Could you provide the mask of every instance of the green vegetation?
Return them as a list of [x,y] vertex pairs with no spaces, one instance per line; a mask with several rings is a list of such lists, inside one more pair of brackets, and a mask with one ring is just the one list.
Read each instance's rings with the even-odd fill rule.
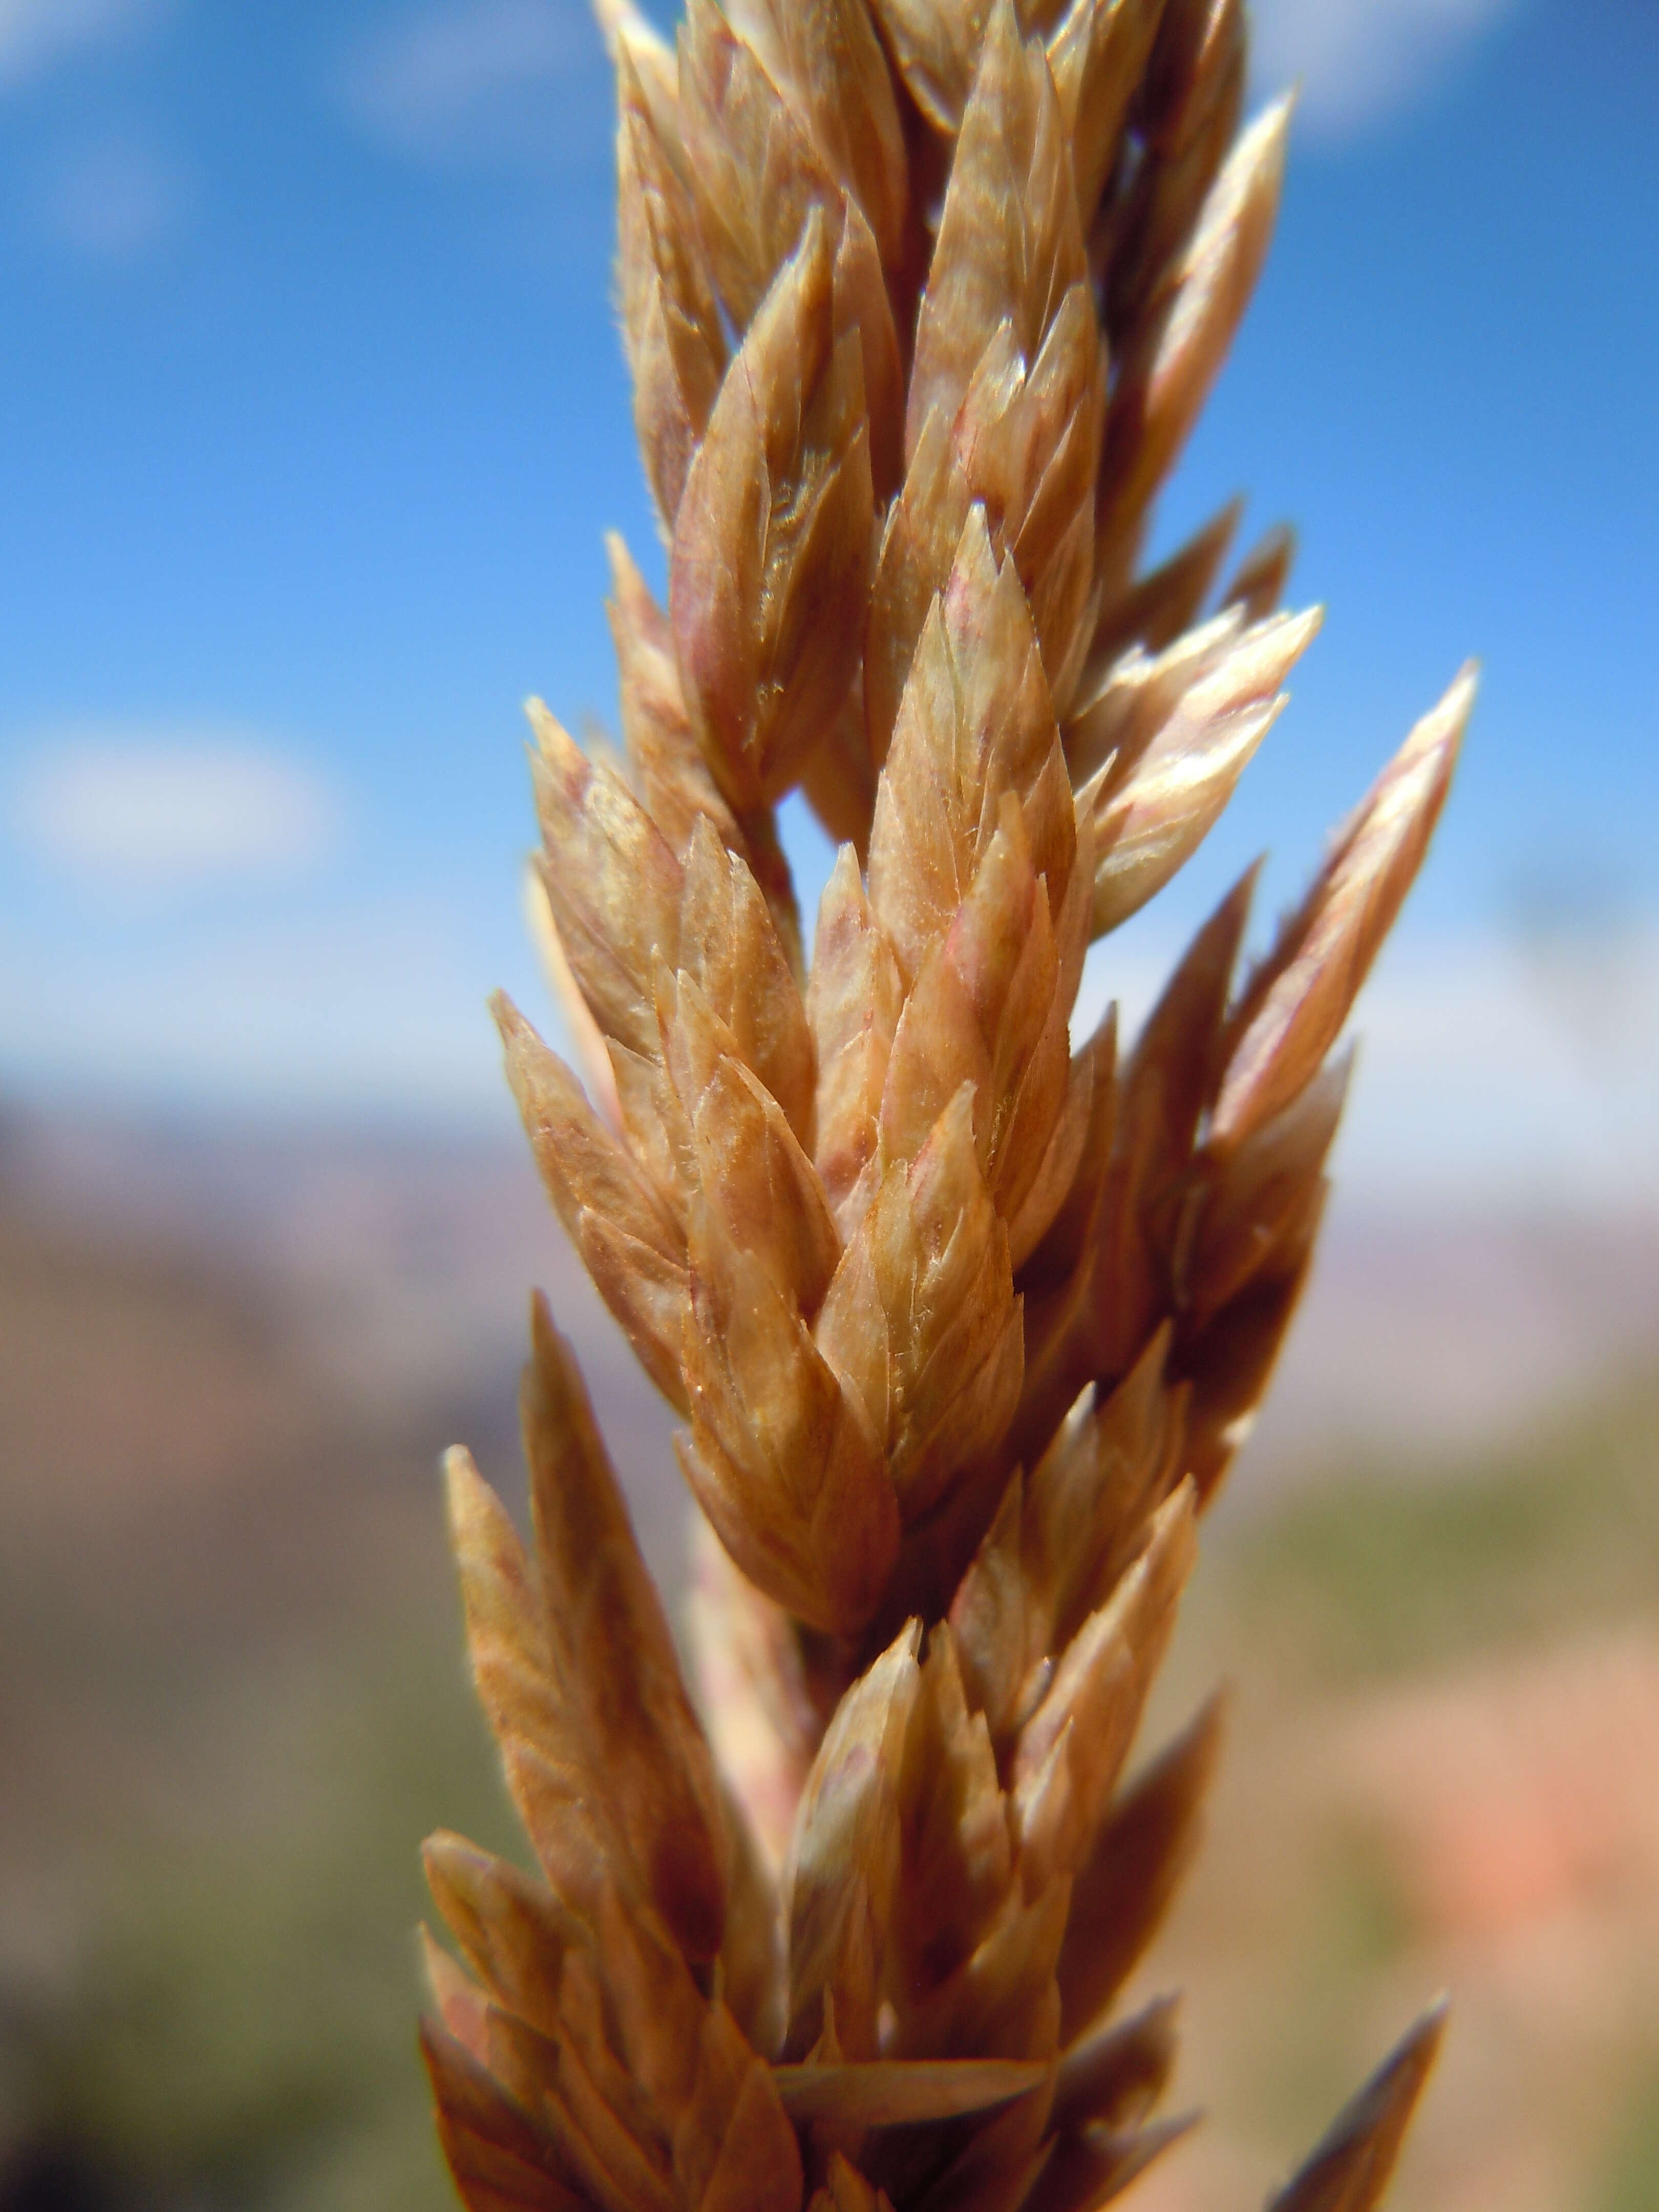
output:
[[1612,2157],[1590,2201],[1591,2212],[1655,2212],[1659,2206],[1659,2066],[1645,2073],[1629,2098],[1625,2121],[1616,2136]]
[[94,2203],[307,2209],[307,2212],[433,2212],[453,2200],[434,2149],[411,2028],[418,1971],[415,1932],[427,1904],[408,1841],[459,1808],[472,1830],[510,1850],[514,1827],[466,1688],[453,1618],[426,1607],[425,1626],[398,1624],[307,1664],[301,1680],[251,1686],[235,1717],[237,1772],[220,1771],[212,1796],[191,1800],[190,1833],[151,1832],[124,1850],[69,1992],[25,2027],[21,2059],[34,2141],[74,2144]]
[[1271,2138],[1300,2140],[1319,2130],[1351,2090],[1353,2079],[1374,2054],[1354,2032],[1357,1998],[1407,1949],[1415,1931],[1408,1902],[1401,1894],[1396,1873],[1369,1832],[1346,1832],[1331,1838],[1306,1869],[1300,1910],[1293,1923],[1279,1931],[1279,1975],[1275,1979],[1264,2033],[1255,2049],[1241,2056],[1255,2101]]
[[1225,1552],[1224,1601],[1243,1612],[1249,1639],[1237,1649],[1263,1650],[1325,1680],[1425,1673],[1475,1652],[1530,1648],[1583,1625],[1651,1615],[1659,1602],[1659,1379],[1649,1378],[1605,1401],[1578,1408],[1516,1448],[1449,1469],[1358,1471],[1304,1492],[1269,1519],[1240,1529]]

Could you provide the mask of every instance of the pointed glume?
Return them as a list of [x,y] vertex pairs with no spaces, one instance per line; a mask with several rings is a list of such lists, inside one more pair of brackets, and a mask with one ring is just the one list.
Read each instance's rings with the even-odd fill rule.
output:
[[[1197,1844],[1219,1709],[1124,1779],[1208,1504],[1260,1400],[1309,1268],[1348,1066],[1336,1049],[1355,994],[1425,854],[1473,699],[1467,672],[1385,772],[1261,959],[1239,977],[1252,878],[1224,900],[1127,1050],[1112,1015],[1076,1050],[1070,1033],[1086,949],[1156,895],[1203,840],[1272,726],[1319,617],[1279,611],[1294,541],[1271,531],[1221,585],[1237,504],[1157,568],[1140,566],[1154,500],[1216,377],[1267,250],[1283,174],[1286,104],[1241,127],[1247,52],[1243,0],[695,0],[672,46],[626,0],[599,0],[618,81],[619,304],[644,466],[668,550],[666,605],[611,540],[623,748],[580,750],[538,704],[532,769],[544,843],[531,909],[582,1066],[580,1079],[501,1000],[507,1070],[551,1203],[648,1375],[682,1419],[679,1457],[697,1505],[694,1703],[573,1358],[538,1303],[522,1406],[533,1511],[530,1547],[463,1453],[450,1461],[451,1518],[475,1676],[536,1861],[530,1875],[440,1835],[427,1869],[455,1954],[428,1944],[434,2011],[423,2034],[444,2152],[471,2212],[1088,2212],[1121,2193],[1188,2124],[1157,2116],[1174,2061],[1174,2007],[1115,2010]],[[1274,2203],[1277,2212],[1367,2212],[1382,2190],[1442,2032],[1437,2012],[1409,2037]],[[839,842],[808,968],[774,809],[799,787]]]

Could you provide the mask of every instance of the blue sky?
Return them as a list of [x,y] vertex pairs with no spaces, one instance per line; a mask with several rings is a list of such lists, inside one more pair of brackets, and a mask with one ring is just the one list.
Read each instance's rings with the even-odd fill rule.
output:
[[[497,981],[543,1005],[518,908],[530,818],[517,703],[537,690],[573,725],[612,712],[601,531],[613,524],[656,563],[610,303],[611,99],[597,38],[576,0],[303,0],[279,10],[174,0],[0,0],[0,1085],[22,1096],[504,1125],[483,993]],[[1279,237],[1255,310],[1164,511],[1170,538],[1243,489],[1255,527],[1289,514],[1304,533],[1296,596],[1328,604],[1328,624],[1224,828],[1182,883],[1097,958],[1089,989],[1141,1006],[1182,933],[1246,858],[1269,846],[1268,906],[1290,897],[1333,823],[1471,651],[1487,677],[1464,771],[1426,877],[1370,1000],[1350,1165],[1369,1187],[1659,1195],[1659,711],[1650,666],[1659,615],[1659,16],[1650,0],[1261,0],[1261,88],[1299,77],[1304,90]]]

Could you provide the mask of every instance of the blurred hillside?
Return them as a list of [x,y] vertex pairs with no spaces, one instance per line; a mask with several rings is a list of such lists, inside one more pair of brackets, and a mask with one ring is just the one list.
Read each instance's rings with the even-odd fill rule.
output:
[[[445,2204],[412,2050],[419,1837],[441,1824],[516,1849],[464,1680],[434,1464],[459,1436],[515,1495],[513,1407],[526,1286],[541,1282],[580,1347],[653,1567],[676,1583],[684,1525],[666,1419],[566,1251],[518,1154],[366,1136],[231,1135],[14,1116],[0,1150],[0,2212],[168,2212],[246,2206],[413,2212]],[[1231,1745],[1207,1854],[1148,1984],[1188,1990],[1183,2093],[1209,2103],[1212,2123],[1146,2186],[1149,2212],[1248,2204],[1435,1987],[1456,1987],[1459,2023],[1401,2203],[1633,2212],[1659,2193],[1659,1240],[1650,1225],[1560,1218],[1366,1221],[1341,1212],[1274,1398],[1214,1528],[1158,1726],[1171,1726],[1220,1674],[1235,1684]]]

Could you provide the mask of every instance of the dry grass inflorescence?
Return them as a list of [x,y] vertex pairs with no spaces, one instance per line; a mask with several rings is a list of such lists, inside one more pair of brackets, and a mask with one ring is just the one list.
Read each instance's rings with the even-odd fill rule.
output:
[[[699,0],[670,47],[625,0],[605,0],[619,91],[620,300],[644,462],[670,550],[666,610],[612,544],[624,749],[611,759],[534,708],[546,935],[583,1079],[501,1003],[509,1074],[554,1207],[652,1380],[684,1419],[679,1456],[702,1514],[692,1628],[702,1698],[694,1701],[569,1352],[540,1307],[524,1400],[533,1550],[462,1454],[450,1462],[453,1526],[476,1674],[539,1870],[532,1878],[445,1834],[428,1846],[431,1887],[460,1958],[433,1946],[427,2051],[449,2164],[472,2212],[1086,2212],[1124,2190],[1184,2125],[1158,2115],[1174,2055],[1173,2008],[1115,2008],[1190,1856],[1219,1729],[1213,1705],[1126,1784],[1124,1770],[1210,1500],[1263,1389],[1310,1265],[1346,1069],[1331,1053],[1440,811],[1473,690],[1464,675],[1338,835],[1305,897],[1241,980],[1249,878],[1204,927],[1130,1050],[1111,1018],[1076,1052],[1069,1031],[1085,952],[1166,884],[1206,834],[1272,723],[1317,617],[1279,611],[1291,546],[1274,532],[1223,583],[1233,510],[1150,574],[1139,565],[1152,501],[1204,402],[1264,259],[1280,185],[1287,107],[1240,129],[1247,57],[1239,0]],[[1381,2192],[1439,2033],[1431,2014],[1275,2201],[1282,2212],[1362,2212]],[[840,844],[807,967],[774,808],[799,787]]]

